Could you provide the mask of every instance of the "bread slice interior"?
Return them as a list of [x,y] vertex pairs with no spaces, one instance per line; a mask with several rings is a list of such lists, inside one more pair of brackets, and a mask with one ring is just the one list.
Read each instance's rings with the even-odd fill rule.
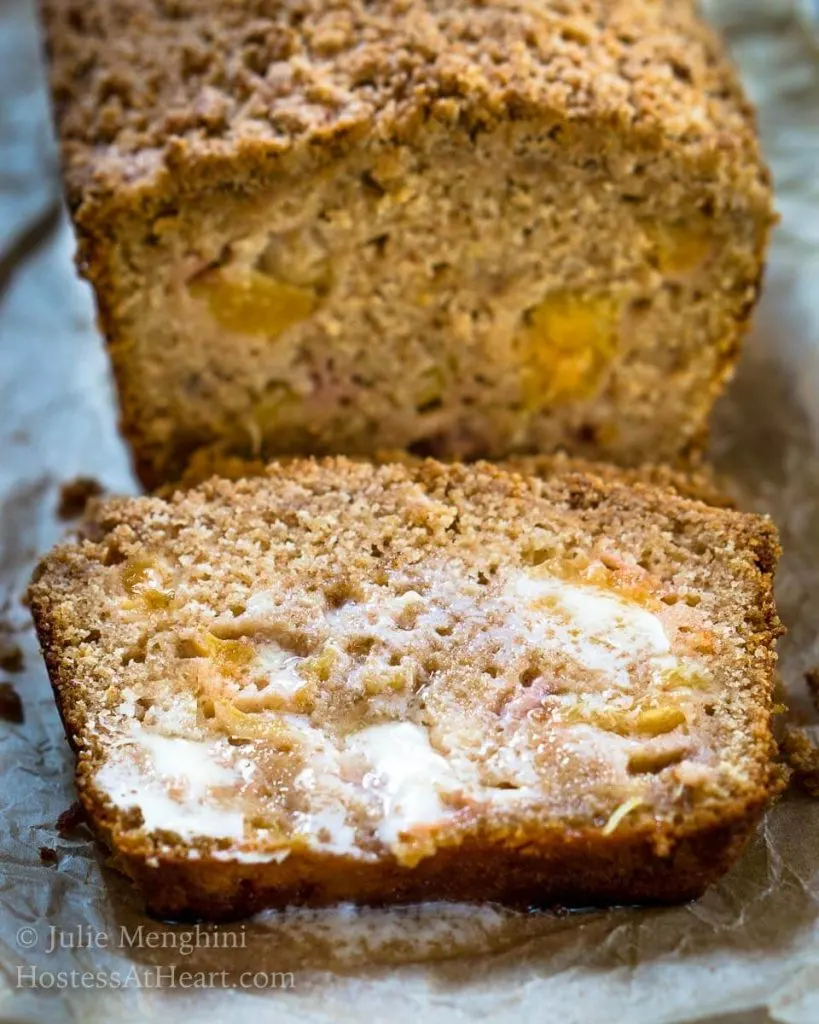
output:
[[97,504],[80,540],[57,549],[42,564],[29,595],[67,732],[77,751],[79,793],[98,831],[159,911],[220,916],[288,902],[383,901],[429,896],[523,899],[527,902],[675,899],[696,895],[731,862],[776,787],[769,717],[777,622],[770,588],[778,546],[767,520],[681,498],[669,490],[574,472],[541,479],[486,465],[374,466],[341,460],[292,462],[243,481],[216,480],[170,498],[117,499]]

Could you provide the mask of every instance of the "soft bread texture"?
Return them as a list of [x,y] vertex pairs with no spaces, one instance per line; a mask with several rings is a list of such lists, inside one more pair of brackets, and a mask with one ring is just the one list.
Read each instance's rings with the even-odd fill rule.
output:
[[46,556],[30,588],[29,599],[67,734],[77,753],[77,788],[91,823],[157,914],[224,918],[291,903],[388,902],[429,898],[497,899],[528,904],[675,901],[696,897],[731,865],[779,784],[770,724],[776,619],[771,586],[778,548],[773,525],[760,517],[705,506],[666,489],[584,473],[528,476],[488,465],[371,465],[341,459],[272,465],[259,477],[237,481],[215,480],[170,498],[117,499],[96,503],[81,537]]
[[755,302],[772,215],[769,179],[760,155],[751,112],[722,48],[688,0],[491,0],[483,4],[436,0],[363,0],[230,3],[226,0],[45,0],[43,7],[67,192],[79,238],[79,265],[94,287],[118,382],[123,426],[143,481],[149,488],[181,477],[191,456],[212,446],[239,455],[340,452],[369,455],[385,446],[438,457],[470,458],[556,450],[631,464],[675,458],[702,446],[708,413],[737,359],[740,338]]

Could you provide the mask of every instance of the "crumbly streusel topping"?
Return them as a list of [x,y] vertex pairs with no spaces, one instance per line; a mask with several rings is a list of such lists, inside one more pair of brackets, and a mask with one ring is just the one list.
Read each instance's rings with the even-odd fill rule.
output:
[[201,161],[252,153],[285,154],[300,142],[333,148],[364,132],[379,138],[414,129],[427,115],[479,129],[506,118],[545,117],[554,122],[591,118],[620,129],[636,128],[657,145],[673,144],[710,164],[728,159],[738,176],[756,151],[748,110],[716,38],[697,16],[690,0],[499,0],[467,4],[444,0],[346,0],[329,4],[319,0],[234,2],[211,0],[46,0],[44,5],[58,118],[65,147],[68,181],[77,202],[83,188],[102,191],[150,184],[160,167],[192,167]]

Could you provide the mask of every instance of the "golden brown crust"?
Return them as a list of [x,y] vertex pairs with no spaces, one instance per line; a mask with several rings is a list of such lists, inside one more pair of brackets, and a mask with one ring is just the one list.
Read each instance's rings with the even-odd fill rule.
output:
[[483,129],[506,119],[596,122],[607,131],[632,132],[648,150],[673,147],[690,167],[710,176],[718,169],[742,193],[757,191],[767,203],[767,174],[761,165],[752,114],[721,44],[689,0],[585,0],[576,4],[546,0],[536,6],[513,0],[463,5],[444,0],[352,0],[330,7],[316,0],[281,5],[264,0],[238,5],[219,0],[43,0],[43,8],[70,202],[83,226],[128,208],[142,217],[178,195],[215,185],[241,165],[253,179],[269,178],[284,162],[293,166],[338,152],[364,133],[400,137],[417,130],[428,117]]
[[[235,483],[216,479],[170,499],[113,500],[96,505],[81,543],[62,546],[44,560],[30,589],[30,603],[66,732],[78,753],[77,789],[99,836],[113,848],[120,866],[142,886],[155,912],[223,918],[294,902],[320,904],[346,898],[375,903],[426,898],[494,898],[526,903],[672,901],[695,897],[730,865],[780,783],[770,724],[774,639],[780,630],[772,597],[772,577],[778,552],[775,530],[767,520],[688,501],[667,490],[571,472],[541,481],[482,464],[472,468],[428,463],[413,467],[373,467],[340,459],[269,466],[264,476]],[[100,680],[95,678],[96,648],[105,649],[107,625],[93,626],[94,588],[107,578],[104,564],[195,528],[229,551],[238,540],[255,536],[253,523],[296,512],[327,529],[327,511],[337,503],[340,518],[328,527],[345,551],[345,507],[353,496],[369,508],[380,501],[385,518],[403,505],[407,486],[434,497],[435,509],[412,505],[416,530],[434,530],[435,516],[450,523],[453,509],[465,519],[461,529],[482,531],[474,512],[481,508],[488,524],[506,512],[512,522],[549,514],[580,521],[605,536],[627,536],[668,546],[721,582],[720,598],[741,629],[742,660],[724,681],[733,688],[733,720],[737,782],[732,792],[685,807],[673,821],[638,815],[608,834],[597,825],[561,824],[522,820],[513,825],[490,817],[467,835],[441,836],[435,852],[411,869],[387,856],[365,866],[349,857],[298,850],[280,864],[228,864],[208,853],[191,862],[183,845],[158,847],[143,832],[134,832],[94,785],[94,773],[106,754],[92,728],[100,705]]]
[[[644,483],[655,487],[672,490],[681,496],[719,508],[734,508],[736,504],[716,472],[709,464],[702,462],[674,466],[647,463],[637,467],[622,467],[558,452],[554,454],[509,457],[498,464],[501,468],[545,479],[559,474],[580,473],[623,484]],[[165,484],[154,493],[167,499],[177,491],[192,488],[214,477],[232,480],[264,476],[269,463],[259,459],[248,459],[223,453],[214,447],[199,450],[190,461],[182,478],[177,481]],[[419,466],[423,460],[402,450],[384,450],[376,453],[372,461],[378,464],[397,463],[409,466]],[[279,459],[278,464],[286,463],[288,459]]]
[[727,493],[725,487],[712,467],[705,463],[675,466],[648,463],[632,468],[620,467],[558,453],[551,456],[522,456],[509,458],[502,464],[510,469],[524,474],[545,477],[568,472],[591,474],[611,483],[644,484],[673,491],[683,497],[702,502],[716,508],[733,508],[736,504]]
[[[153,867],[138,853],[122,855],[114,862],[141,887],[151,913],[176,920],[194,916],[220,921],[246,916],[268,907],[325,906],[345,902],[374,905],[440,900],[501,902],[522,908],[563,906],[578,907],[629,904],[672,904],[696,899],[730,868],[759,821],[770,799],[770,792],[754,804],[745,805],[736,815],[675,834],[629,832],[601,843],[599,833],[565,832],[516,837],[515,842],[499,845],[497,836],[478,838],[454,848],[444,848],[412,869],[389,863],[366,867],[338,858],[305,855],[275,868],[264,865],[252,867],[214,862],[194,868],[182,858],[162,856]],[[116,837],[97,825],[99,835],[115,849]]]

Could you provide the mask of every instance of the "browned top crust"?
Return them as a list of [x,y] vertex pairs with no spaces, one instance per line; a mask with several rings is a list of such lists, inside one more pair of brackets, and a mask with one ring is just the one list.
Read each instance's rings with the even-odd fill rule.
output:
[[[647,463],[637,467],[628,468],[571,456],[562,451],[551,454],[512,456],[499,463],[501,468],[528,476],[545,479],[563,474],[577,473],[624,485],[640,483],[675,492],[679,495],[718,508],[735,508],[735,503],[726,486],[712,466],[704,461],[673,466],[661,463]],[[213,447],[202,449],[193,455],[180,479],[164,485],[151,493],[166,499],[179,490],[189,489],[216,477],[233,480],[267,475],[268,463],[261,459],[250,459],[224,453]],[[418,466],[423,460],[403,450],[386,449],[378,452],[372,461],[378,464],[398,463],[408,466]],[[278,463],[290,461],[280,457]]]
[[43,0],[57,117],[63,141],[68,196],[81,221],[112,210],[157,210],[187,189],[215,187],[240,165],[255,183],[285,166],[292,169],[332,157],[364,134],[377,139],[409,138],[430,119],[480,132],[505,119],[535,119],[557,143],[568,122],[591,122],[609,133],[632,132],[635,143],[650,152],[676,147],[680,160],[708,178],[717,174],[746,193],[765,189],[768,180],[760,161],[751,112],[716,36],[701,20],[689,0],[291,0]]

